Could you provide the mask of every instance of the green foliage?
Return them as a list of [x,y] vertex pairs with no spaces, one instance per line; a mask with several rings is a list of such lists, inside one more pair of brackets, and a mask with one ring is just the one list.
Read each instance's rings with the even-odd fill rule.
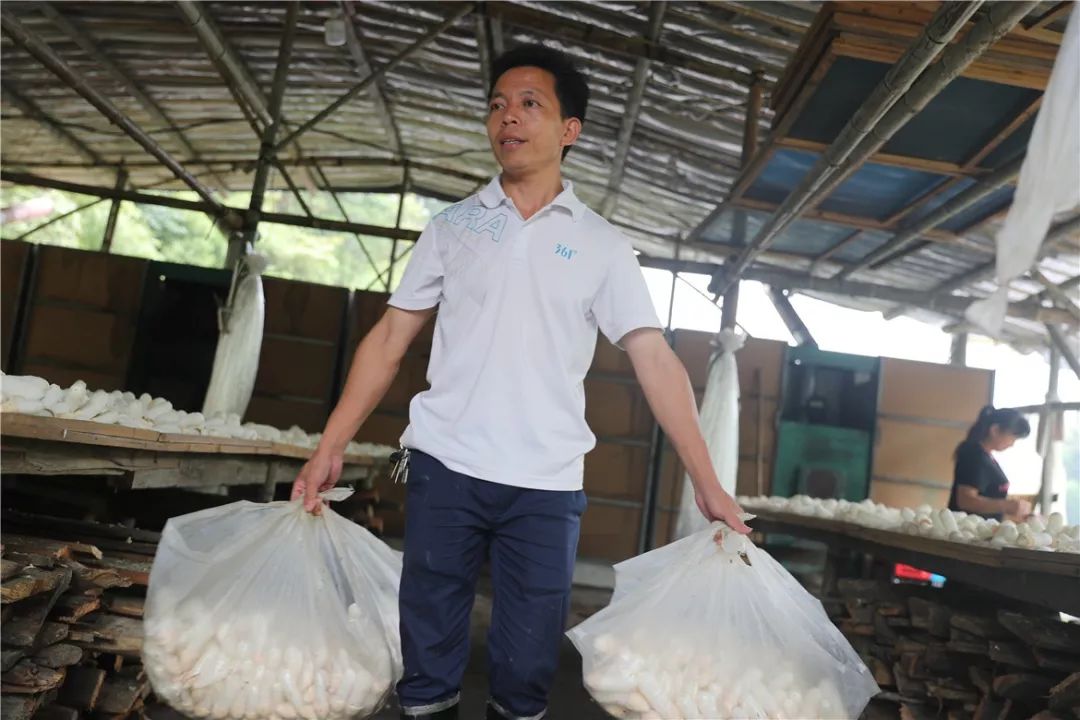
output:
[[[383,290],[394,244],[393,240],[264,223],[260,225],[255,248],[270,260],[268,275],[348,288]],[[226,238],[203,213],[126,202],[122,204],[112,247],[113,253],[219,269],[225,262]],[[102,201],[27,236],[26,241],[91,250],[101,247],[111,201]],[[340,193],[338,198],[350,221],[393,228],[398,212],[398,194]],[[17,186],[3,189],[0,201],[6,207],[44,196],[52,200],[55,216],[91,202],[96,198],[51,190]],[[406,193],[401,217],[403,229],[421,230],[447,203]],[[328,192],[306,193],[304,198],[315,216],[343,220],[342,213]],[[292,193],[274,191],[267,193],[263,206],[267,211],[296,214],[304,214]],[[4,225],[4,238],[15,238],[49,218],[38,218]],[[235,207],[247,207],[250,193],[234,192],[223,198],[225,204]],[[412,243],[398,241],[397,256],[406,259]],[[394,269],[395,287],[405,265],[400,261]],[[193,192],[168,193],[186,199],[197,199]]]

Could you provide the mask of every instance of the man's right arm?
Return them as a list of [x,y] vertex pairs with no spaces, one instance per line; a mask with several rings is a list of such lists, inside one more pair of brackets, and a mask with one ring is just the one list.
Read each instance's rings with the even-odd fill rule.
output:
[[388,390],[396,375],[407,348],[434,312],[434,307],[421,310],[406,310],[390,306],[382,317],[363,339],[356,350],[342,395],[329,418],[319,445],[294,482],[292,498],[304,497],[305,509],[318,514],[322,508],[317,494],[334,486],[340,477],[344,452],[348,444]]

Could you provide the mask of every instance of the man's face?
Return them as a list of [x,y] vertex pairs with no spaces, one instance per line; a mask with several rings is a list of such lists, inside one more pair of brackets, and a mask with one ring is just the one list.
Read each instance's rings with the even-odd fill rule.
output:
[[508,171],[527,171],[561,163],[562,148],[573,143],[580,133],[581,123],[577,118],[563,119],[555,88],[555,79],[552,74],[539,68],[526,66],[510,69],[498,79],[490,99],[487,130],[494,155],[502,168]]

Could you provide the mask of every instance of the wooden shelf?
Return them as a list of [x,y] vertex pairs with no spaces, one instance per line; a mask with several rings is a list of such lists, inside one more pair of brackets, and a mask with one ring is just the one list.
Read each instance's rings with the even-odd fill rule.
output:
[[755,530],[794,535],[821,542],[832,548],[843,548],[937,572],[949,578],[1002,595],[1073,614],[1080,614],[1080,594],[1075,592],[1080,577],[1080,554],[1009,548],[999,548],[947,541],[864,527],[839,521],[764,510],[750,510],[758,517],[751,524]]

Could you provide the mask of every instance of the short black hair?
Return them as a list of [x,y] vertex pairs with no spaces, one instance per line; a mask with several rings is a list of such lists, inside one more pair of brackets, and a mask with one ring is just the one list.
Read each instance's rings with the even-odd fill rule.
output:
[[[519,46],[505,52],[496,58],[492,66],[491,86],[488,95],[490,99],[499,78],[509,70],[519,67],[536,67],[551,73],[554,77],[556,95],[560,105],[560,114],[563,119],[576,118],[584,124],[590,92],[586,78],[570,56],[560,51],[537,44]],[[570,146],[563,148],[563,158],[569,152]]]

